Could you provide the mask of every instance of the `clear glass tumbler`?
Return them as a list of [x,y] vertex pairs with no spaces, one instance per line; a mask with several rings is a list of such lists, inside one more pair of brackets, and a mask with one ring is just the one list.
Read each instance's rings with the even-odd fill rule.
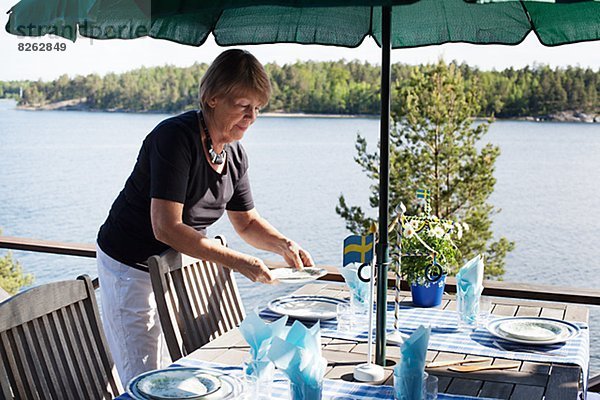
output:
[[337,321],[337,330],[341,332],[351,332],[352,328],[353,315],[350,303],[341,303],[336,306],[337,316],[336,315]]
[[[397,375],[394,372],[393,382],[394,380],[394,400],[422,400],[426,399],[427,387],[427,382],[430,375],[425,372],[422,374],[415,374]],[[436,381],[436,397],[437,399],[437,379]]]
[[457,292],[456,296],[458,319],[458,326],[460,330],[465,330],[477,328],[477,322],[479,306],[479,296],[475,297],[469,297],[457,284]]
[[267,399],[271,399],[272,387],[274,372],[274,366],[272,362],[268,360],[255,360],[250,356],[249,356],[243,360],[243,366],[245,389],[245,399],[250,400]]
[[312,386],[304,383],[294,383],[290,381],[290,400],[321,400],[323,391],[323,381],[321,380],[316,386]]
[[481,296],[479,300],[479,308],[478,312],[477,325],[480,327],[486,327],[490,319],[492,306],[491,299],[486,296]]
[[353,325],[356,326],[366,325],[368,322],[368,318],[369,304],[368,299],[360,297],[360,296],[352,290],[350,298],[350,303],[353,320]]
[[429,374],[425,380],[425,399],[428,400],[437,400],[438,394],[438,379],[437,377]]

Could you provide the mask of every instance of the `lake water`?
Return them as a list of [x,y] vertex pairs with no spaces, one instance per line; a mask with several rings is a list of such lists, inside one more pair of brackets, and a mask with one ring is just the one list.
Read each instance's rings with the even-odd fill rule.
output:
[[[157,123],[168,116],[161,114],[124,114],[50,111],[38,112],[16,110],[14,101],[2,100],[0,106],[0,227],[5,235],[69,242],[93,243],[98,229],[133,166],[142,140]],[[517,247],[507,258],[505,280],[593,288],[599,287],[600,193],[597,177],[600,165],[600,124],[542,123],[498,121],[492,124],[484,140],[499,145],[502,153],[496,164],[497,185],[490,202],[503,211],[494,216],[494,233],[516,242]],[[334,212],[339,196],[343,192],[349,204],[367,207],[370,182],[354,161],[356,132],[365,135],[371,148],[375,148],[379,133],[379,120],[358,118],[311,118],[261,117],[243,139],[250,159],[250,176],[257,209],[278,229],[307,248],[319,264],[339,265],[341,261],[341,242],[347,234],[343,220]],[[94,260],[82,258],[14,251],[27,272],[35,273],[36,284],[75,277],[83,272],[96,277]],[[238,281],[247,310],[296,288],[282,285],[264,290],[242,278]],[[208,233],[225,234],[231,247],[252,253],[268,260],[277,260],[276,256],[253,250],[239,240],[224,217]],[[596,334],[591,351],[594,370],[600,370],[600,334]],[[592,310],[592,329],[598,332],[600,321],[598,310]],[[370,210],[370,215],[376,216],[377,210]]]

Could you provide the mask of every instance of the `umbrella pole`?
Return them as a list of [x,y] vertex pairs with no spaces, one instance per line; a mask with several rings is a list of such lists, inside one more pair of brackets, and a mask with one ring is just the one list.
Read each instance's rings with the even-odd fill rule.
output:
[[391,47],[391,19],[392,11],[391,6],[382,6],[382,46],[381,105],[380,142],[380,171],[379,189],[380,193],[379,204],[379,242],[377,248],[377,295],[376,328],[376,364],[384,366],[386,357],[386,321],[387,299],[387,268],[389,263],[388,224],[389,158],[390,101],[391,73],[391,63],[390,59]]

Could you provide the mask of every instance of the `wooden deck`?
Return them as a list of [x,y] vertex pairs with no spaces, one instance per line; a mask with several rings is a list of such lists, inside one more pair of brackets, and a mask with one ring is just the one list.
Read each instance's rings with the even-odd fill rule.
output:
[[[541,315],[572,320],[584,321],[588,318],[586,309],[575,304],[600,305],[600,292],[596,290],[578,289],[566,287],[523,284],[508,282],[484,281],[485,295],[498,297],[494,307],[494,313],[498,315]],[[505,394],[510,392],[509,398],[533,400],[540,395],[542,384],[560,387],[566,385],[577,372],[578,368],[573,366],[540,364],[522,362],[518,372],[522,375],[531,375],[532,379],[525,382],[514,376],[514,372],[505,372],[495,371],[472,373],[467,377],[459,377],[448,375],[445,369],[437,369],[432,372],[440,377],[440,388],[452,393],[459,388],[469,393],[479,390],[480,395],[494,391]],[[0,236],[0,248],[95,258],[95,245],[49,241],[14,237]],[[328,376],[349,379],[357,355],[365,355],[366,345],[338,340],[326,340],[324,349],[330,362]],[[227,362],[232,361],[239,362],[245,353],[245,347],[238,331],[234,331],[212,342],[201,350],[202,358]],[[322,279],[330,281],[344,281],[335,267],[323,266],[330,272]],[[428,353],[428,361],[456,358],[456,353]],[[591,391],[600,391],[600,376],[590,378],[589,387]],[[455,289],[455,280],[449,277],[446,288],[449,293],[453,293]],[[451,296],[445,296],[445,307],[450,310],[455,306]],[[387,285],[393,288],[395,281],[391,275]],[[554,303],[543,303],[527,300],[548,300]],[[405,291],[409,286],[403,280],[402,287]],[[392,348],[387,351],[388,356],[392,355],[395,350]],[[545,399],[561,398],[551,395]],[[321,284],[322,290],[336,290],[332,288],[325,289]],[[302,290],[312,290],[308,287]],[[552,371],[560,372],[555,375]]]
[[[581,370],[578,366],[555,363],[520,362],[518,369],[500,371],[496,370],[466,373],[451,372],[447,367],[427,369],[427,372],[439,377],[439,392],[504,399],[535,400],[576,399]],[[588,311],[586,307],[560,303],[547,303],[495,298],[493,302],[493,314],[501,316],[544,316],[573,321],[588,322]],[[323,356],[329,361],[325,377],[331,379],[353,380],[352,373],[355,365],[366,362],[367,344],[348,340],[323,338]],[[240,366],[249,348],[237,328],[216,339],[188,356],[189,358]],[[310,284],[298,290],[295,294],[317,294],[340,298],[347,297],[348,293],[340,284]],[[427,361],[451,361],[471,358],[473,355],[434,351],[428,351]],[[399,347],[390,344],[386,349],[387,358],[395,363],[399,361]],[[393,366],[387,366],[385,379],[377,384],[393,385],[392,376]],[[445,296],[443,308],[447,310],[455,309],[454,296]],[[486,364],[506,363],[507,359],[495,358],[487,358]],[[410,300],[410,294],[406,293],[405,299]]]

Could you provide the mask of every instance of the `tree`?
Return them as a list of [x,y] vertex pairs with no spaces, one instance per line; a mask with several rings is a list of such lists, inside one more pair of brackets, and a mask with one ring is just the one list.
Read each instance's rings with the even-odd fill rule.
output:
[[[22,87],[24,92],[19,104],[34,107],[71,99],[88,98],[81,107],[98,110],[116,110],[136,112],[156,111],[174,113],[192,109],[198,105],[197,93],[199,81],[208,67],[208,64],[195,64],[191,67],[183,68],[167,65],[161,67],[141,68],[120,74],[109,73],[103,77],[96,75],[70,77],[66,74],[51,82],[27,81],[0,82],[0,95],[19,98]],[[546,115],[558,111],[580,111],[596,115],[600,109],[600,71],[575,67],[552,69],[548,66],[536,65],[516,70],[512,68],[501,71],[481,71],[464,63],[457,66],[462,75],[466,90],[477,83],[482,93],[478,117],[493,115],[500,118],[509,118]],[[264,111],[353,114],[374,114],[378,112],[380,91],[379,68],[367,63],[341,60],[325,62],[310,61],[284,65],[270,64],[264,65],[272,82],[272,96]],[[391,66],[392,80],[408,81],[414,67],[398,63]]]
[[13,259],[12,253],[9,251],[6,255],[0,258],[0,287],[10,294],[14,294],[23,286],[31,284],[33,281],[33,276],[30,274],[24,274],[20,263]]
[[[437,64],[414,67],[409,77],[396,84],[392,115],[395,122],[391,133],[390,152],[390,209],[402,202],[406,205],[408,214],[417,214],[416,189],[427,188],[431,190],[432,213],[441,218],[466,222],[469,226],[458,246],[462,263],[479,252],[486,255],[486,277],[500,277],[504,272],[504,257],[515,245],[505,238],[493,241],[491,214],[499,212],[486,201],[494,190],[495,180],[493,176],[495,160],[500,153],[499,148],[490,144],[478,146],[480,140],[490,127],[488,122],[473,122],[472,117],[480,111],[480,92],[476,84],[472,82],[467,86],[458,67],[454,64],[447,65],[441,61]],[[342,194],[336,212],[345,219],[347,228],[355,232],[366,232],[372,221],[361,208],[347,205]],[[379,181],[379,157],[377,153],[368,153],[366,140],[359,135],[356,146],[358,154],[355,160],[372,180]],[[370,207],[378,207],[378,183],[371,185]],[[390,238],[391,243],[397,241],[393,231]],[[448,266],[451,273],[455,273],[454,266]]]

